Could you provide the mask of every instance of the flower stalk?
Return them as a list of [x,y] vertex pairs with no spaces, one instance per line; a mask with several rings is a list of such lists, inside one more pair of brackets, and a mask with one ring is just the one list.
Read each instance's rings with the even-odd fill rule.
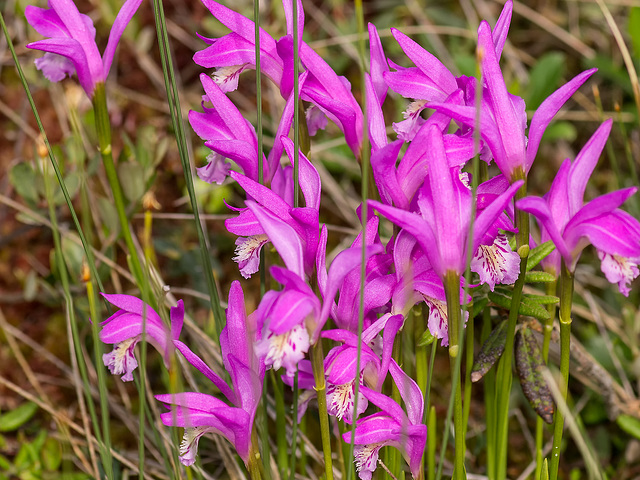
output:
[[105,87],[104,83],[98,83],[95,88],[93,100],[96,128],[99,145],[99,149],[113,196],[122,232],[131,260],[132,272],[141,291],[144,300],[152,302],[152,306],[156,309],[155,301],[151,296],[148,281],[146,281],[142,266],[132,235],[126,211],[123,192],[119,181],[113,157],[112,147],[111,128],[107,106]]
[[[560,309],[559,313],[560,327],[560,342],[561,354],[560,369],[562,377],[562,383],[559,387],[563,400],[567,400],[570,357],[571,313],[572,301],[574,286],[574,273],[569,270],[563,260],[561,269],[560,286]],[[556,480],[558,476],[560,453],[564,424],[564,416],[559,408],[555,412],[554,425],[554,435],[551,453],[551,459],[549,472],[551,480]]]
[[[506,478],[508,424],[508,415],[510,394],[512,382],[512,367],[515,332],[517,324],[519,307],[521,301],[525,278],[529,248],[529,214],[516,208],[515,215],[517,232],[516,237],[517,249],[521,259],[520,264],[520,274],[513,287],[511,306],[508,319],[505,349],[500,361],[497,372],[496,387],[497,414],[496,419],[496,437],[497,443],[495,453],[496,478],[502,480]],[[525,197],[527,188],[526,177],[523,170],[515,171],[513,180],[524,180],[524,184],[516,191],[515,202]]]
[[466,447],[464,434],[465,430],[463,414],[459,362],[458,357],[461,353],[460,344],[461,319],[462,320],[460,304],[460,277],[457,273],[450,271],[445,274],[444,282],[447,305],[447,310],[449,330],[449,352],[452,380],[452,385],[455,385],[453,395],[455,396],[454,401],[454,415],[455,449],[454,479],[458,480],[466,478],[464,463],[465,451]]
[[321,434],[323,454],[325,465],[325,474],[327,480],[333,480],[332,455],[326,396],[326,382],[324,368],[324,355],[321,341],[320,340],[311,346],[311,360],[316,387],[315,387],[319,412]]

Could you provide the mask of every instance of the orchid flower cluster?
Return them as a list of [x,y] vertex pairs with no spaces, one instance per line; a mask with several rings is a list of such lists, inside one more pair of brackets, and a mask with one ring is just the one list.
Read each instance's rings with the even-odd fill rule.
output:
[[[366,117],[346,78],[340,76],[303,40],[304,10],[298,0],[295,18],[292,0],[283,0],[287,34],[277,40],[260,28],[257,48],[254,22],[216,1],[202,0],[213,16],[231,31],[221,38],[199,37],[207,46],[195,54],[194,62],[210,71],[200,76],[204,93],[200,110],[189,112],[190,125],[211,152],[197,176],[209,183],[235,182],[247,193],[243,207],[229,207],[236,215],[224,223],[230,233],[237,236],[235,258],[241,276],[248,279],[259,270],[262,247],[271,244],[282,262],[269,268],[270,277],[281,286],[265,293],[256,310],[247,316],[240,281],[231,284],[225,327],[220,334],[220,348],[230,385],[180,339],[185,311],[181,301],[171,309],[169,327],[157,312],[137,298],[126,295],[103,295],[120,310],[102,323],[101,341],[115,346],[103,359],[110,371],[128,382],[137,366],[134,348],[143,337],[161,353],[167,365],[176,351],[211,382],[227,401],[197,391],[155,396],[168,410],[160,416],[165,425],[185,428],[179,456],[184,465],[194,464],[199,438],[211,432],[224,436],[248,465],[257,451],[251,435],[267,369],[280,371],[284,383],[301,389],[298,419],[304,415],[311,401],[319,394],[317,368],[309,357],[310,350],[323,343],[333,345],[323,360],[320,373],[326,384],[327,414],[356,428],[341,438],[355,444],[355,462],[360,479],[369,480],[378,465],[378,453],[384,445],[399,449],[415,479],[419,476],[427,438],[423,392],[393,356],[394,342],[413,306],[423,304],[429,311],[426,329],[444,347],[451,341],[447,298],[456,297],[463,306],[471,303],[470,287],[482,293],[517,281],[521,259],[509,239],[518,230],[515,209],[532,213],[541,225],[538,243],[552,240],[557,250],[543,260],[544,269],[558,276],[561,261],[573,272],[584,247],[595,245],[604,275],[626,296],[640,264],[640,222],[619,208],[637,189],[633,187],[609,193],[584,204],[584,191],[608,137],[612,121],[605,121],[574,160],[565,160],[546,196],[515,199],[533,165],[545,129],[568,100],[595,71],[585,71],[548,96],[528,123],[523,99],[508,92],[499,64],[511,21],[512,1],[508,1],[494,27],[484,20],[477,29],[480,78],[453,75],[439,60],[398,29],[390,31],[413,66],[401,66],[386,58],[376,27],[369,24],[370,72],[365,74]],[[303,121],[312,137],[333,121],[356,159],[369,158],[380,199],[358,209],[363,232],[327,265],[328,229],[321,221],[321,181],[310,152],[299,151],[291,139],[295,107],[301,100],[306,107]],[[141,1],[127,0],[116,20],[103,58],[98,53],[90,20],[79,13],[71,0],[49,0],[49,9],[27,8],[27,20],[46,38],[28,46],[47,52],[36,64],[51,81],[58,81],[74,73],[89,96],[97,84],[106,80],[117,41]],[[269,155],[258,150],[258,133],[226,94],[238,88],[240,74],[256,67],[256,47],[260,55],[260,72],[277,86],[285,104]],[[395,139],[389,139],[382,107],[390,91],[408,100],[403,120],[392,124]],[[473,179],[466,168],[476,155],[497,172],[492,178]],[[395,224],[391,238],[382,238],[376,212]],[[464,278],[468,261],[476,283],[468,285]],[[388,396],[390,382],[396,385],[400,398]],[[370,144],[363,144],[363,128],[367,128]],[[294,79],[294,64],[300,61],[299,77]],[[297,191],[302,192],[302,204],[293,201]],[[466,323],[469,308],[460,312]]]

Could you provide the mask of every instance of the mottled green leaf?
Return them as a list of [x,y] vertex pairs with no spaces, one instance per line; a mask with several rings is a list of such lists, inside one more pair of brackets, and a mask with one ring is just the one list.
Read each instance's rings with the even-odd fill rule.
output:
[[536,247],[531,250],[528,257],[526,271],[527,269],[527,273],[540,263],[541,259],[542,260],[555,250],[555,246],[551,240],[549,240]]
[[145,192],[145,186],[144,169],[139,163],[131,162],[124,162],[118,165],[118,175],[125,197],[131,202],[135,202],[142,198]]
[[492,367],[498,360],[504,351],[506,341],[507,325],[507,321],[503,320],[493,330],[483,345],[474,363],[471,374],[471,378],[472,382],[476,382],[482,378]]
[[435,339],[436,341],[436,337],[432,335],[428,328],[426,328],[424,332],[418,341],[417,344],[418,347],[422,347],[430,345]]
[[[540,320],[546,320],[550,319],[550,313],[545,308],[540,305],[523,299],[523,300],[520,304],[518,311],[519,315],[530,316]],[[489,292],[488,295],[489,299],[497,305],[506,309],[511,309],[511,297],[500,293],[496,292]]]
[[524,395],[528,400],[535,411],[546,423],[551,424],[553,421],[553,415],[555,407],[550,390],[543,376],[541,371],[544,366],[541,350],[533,333],[529,328],[521,328],[516,332],[515,345],[515,355],[516,367]]
[[559,298],[555,296],[549,295],[535,295],[525,294],[523,297],[523,301],[530,303],[533,303],[543,305],[554,304],[559,303]]
[[482,297],[474,300],[472,309],[472,313],[470,318],[472,319],[479,315],[486,307],[488,304],[488,298],[486,297]]
[[57,471],[61,465],[62,457],[62,451],[59,440],[57,441],[51,437],[47,437],[41,450],[41,455],[42,463],[46,471]]
[[27,402],[4,414],[0,415],[0,432],[8,432],[16,430],[22,426],[32,418],[38,409],[38,406],[32,402]]
[[33,168],[28,163],[22,162],[13,166],[9,174],[10,181],[18,194],[26,201],[31,204],[37,203],[39,198],[38,191],[36,187],[37,183],[37,175]]
[[530,271],[525,273],[525,283],[548,283],[555,282],[556,278],[554,275],[547,272],[537,271]]

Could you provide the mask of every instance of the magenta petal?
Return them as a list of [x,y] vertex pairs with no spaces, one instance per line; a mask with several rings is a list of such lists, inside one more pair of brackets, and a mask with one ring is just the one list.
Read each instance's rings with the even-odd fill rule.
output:
[[417,425],[422,423],[424,404],[424,399],[421,391],[416,382],[403,371],[393,359],[389,367],[389,370],[398,388],[407,410],[407,415],[411,424]]
[[[321,184],[320,177],[317,170],[303,153],[299,150],[299,178],[300,188],[305,199],[306,206],[315,210],[319,209],[321,197]],[[294,155],[294,143],[288,138],[282,136],[281,140],[290,159],[293,165]]]
[[174,343],[175,346],[185,358],[188,362],[209,379],[232,404],[239,405],[239,402],[237,396],[224,380],[220,377],[198,356],[190,350],[188,346],[179,340],[175,340]]
[[108,42],[103,55],[103,69],[105,78],[108,76],[115,52],[118,43],[124,30],[138,9],[142,1],[143,0],[127,0],[121,8],[114,22],[110,31]]
[[381,103],[375,91],[375,86],[370,75],[365,72],[365,82],[366,106],[368,121],[368,130],[373,152],[377,151],[387,145],[388,141],[383,113],[381,107]]
[[562,256],[567,266],[571,266],[573,262],[572,255],[559,230],[556,224],[553,216],[546,203],[542,198],[534,197],[528,197],[518,201],[515,206],[522,210],[533,214],[546,230],[555,245],[557,250]]
[[71,60],[75,68],[80,84],[87,94],[91,95],[95,86],[95,82],[90,70],[87,58],[81,45],[77,40],[69,38],[61,38],[52,38],[34,42],[27,45],[30,48],[61,55]]
[[380,106],[384,102],[388,89],[383,77],[384,73],[389,71],[388,65],[376,27],[372,23],[368,23],[368,28],[370,48],[370,77],[374,91]]
[[583,147],[573,162],[569,171],[568,186],[567,191],[569,204],[568,213],[571,216],[576,214],[583,206],[584,193],[589,179],[601,155],[609,135],[613,121],[611,118],[601,124],[601,125]]
[[461,254],[465,251],[464,239],[467,233],[462,230],[466,227],[461,225],[460,212],[461,205],[457,196],[454,192],[452,173],[445,153],[442,133],[438,127],[433,126],[429,129],[427,138],[431,148],[427,152],[427,158],[430,169],[428,180],[434,205],[434,215],[437,232],[436,238],[439,256],[442,262],[440,274],[444,275],[448,271],[453,271],[459,274],[464,271],[464,258]]
[[171,336],[173,340],[177,340],[179,337],[182,329],[184,318],[185,311],[183,301],[180,299],[175,307],[171,307],[170,311],[171,331]]
[[565,227],[564,234],[569,235],[570,230],[581,223],[595,218],[599,216],[613,211],[621,205],[632,195],[639,189],[636,187],[631,187],[619,190],[605,194],[589,202],[580,209],[570,220]]
[[473,252],[477,249],[484,235],[491,226],[504,210],[506,208],[507,204],[515,194],[519,188],[523,185],[524,181],[520,180],[515,182],[503,193],[499,196],[480,213],[474,225],[473,246]]
[[492,36],[497,57],[499,60],[506,40],[512,15],[513,5],[513,0],[507,0],[493,30]]
[[296,231],[282,219],[277,217],[268,210],[252,201],[247,200],[246,204],[255,216],[280,255],[287,267],[298,276],[304,278],[304,266],[303,247],[300,239]]
[[398,42],[406,55],[412,60],[415,65],[437,85],[442,93],[443,98],[450,94],[457,89],[457,83],[455,78],[451,72],[434,56],[421,47],[414,41],[395,28],[391,28],[392,34]]
[[508,171],[500,167],[504,174],[511,178],[511,172],[516,168],[525,166],[525,155],[524,132],[520,130],[521,123],[508,92],[499,66],[498,59],[494,45],[490,27],[484,20],[480,25],[478,31],[478,48],[483,51],[481,65],[482,71],[499,134],[506,156],[505,161]]
[[[232,31],[236,33],[249,42],[255,42],[255,26],[254,22],[214,0],[203,0],[203,3],[209,10],[215,18]],[[266,32],[260,27],[259,35],[261,50],[272,52],[276,52],[276,41]]]

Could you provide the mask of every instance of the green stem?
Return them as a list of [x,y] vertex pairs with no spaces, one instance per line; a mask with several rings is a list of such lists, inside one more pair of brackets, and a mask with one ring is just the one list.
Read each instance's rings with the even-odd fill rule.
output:
[[296,371],[294,376],[293,395],[293,403],[292,414],[293,418],[291,444],[291,454],[289,474],[289,480],[295,480],[296,460],[297,442],[298,416],[298,402],[299,398],[298,375],[298,371]]
[[[538,416],[536,419],[536,468],[534,480],[540,479],[542,474],[543,460],[544,427],[543,419]],[[543,341],[542,354],[545,365],[548,360],[548,356],[551,333],[553,329],[553,323],[555,316],[556,308],[555,304],[551,304],[546,307],[550,314],[550,318],[543,324]],[[557,281],[546,283],[546,295],[555,295],[556,291]]]
[[277,463],[280,476],[284,478],[288,464],[287,449],[286,426],[286,412],[284,400],[284,387],[282,382],[278,380],[273,369],[270,372],[270,377],[273,385],[274,393],[276,416],[276,431],[277,457]]
[[428,410],[428,423],[427,446],[427,476],[428,480],[435,480],[436,476],[436,459],[435,461],[437,432],[436,423],[436,410],[434,405]]
[[111,139],[111,127],[107,108],[106,95],[104,83],[98,83],[95,88],[93,102],[99,147],[105,170],[112,192],[122,234],[126,244],[128,252],[131,258],[132,272],[141,290],[144,302],[153,301],[152,307],[157,308],[155,301],[151,298],[149,285],[144,276],[141,262],[134,244],[125,206],[124,198],[113,158]]
[[[521,210],[516,209],[516,227],[518,231],[516,238],[517,245],[521,260],[520,265],[520,274],[514,285],[511,306],[508,319],[505,349],[499,363],[496,384],[497,413],[496,424],[496,433],[497,447],[495,451],[496,457],[497,479],[502,480],[506,479],[507,454],[508,420],[509,404],[512,380],[512,367],[515,332],[518,318],[518,312],[525,280],[526,268],[529,250],[529,214]],[[523,171],[517,171],[511,181],[523,179],[525,182],[516,193],[515,197],[516,201],[526,196],[526,178]]]
[[311,348],[311,358],[314,377],[316,386],[316,390],[319,413],[319,420],[321,432],[323,454],[325,465],[325,470],[326,480],[333,480],[332,458],[330,433],[327,409],[326,396],[326,382],[323,362],[324,357],[321,340],[319,340]]
[[[484,375],[484,402],[486,413],[486,430],[487,452],[487,472],[489,478],[495,478],[496,467],[495,460],[496,434],[496,408],[495,369],[492,369]],[[488,307],[483,310],[483,323],[481,337],[481,343],[484,344],[491,332],[492,328],[491,309]]]
[[452,384],[454,399],[454,429],[455,443],[454,478],[458,480],[466,478],[464,463],[465,453],[465,444],[462,403],[459,363],[458,357],[461,353],[459,340],[460,334],[461,315],[460,298],[460,277],[457,273],[450,271],[445,274],[444,282],[447,305],[447,309],[449,334],[449,353],[451,370]]
[[474,319],[470,317],[466,327],[465,342],[466,352],[465,359],[466,363],[465,367],[466,367],[463,404],[463,424],[464,428],[463,435],[465,439],[466,437],[470,412],[471,392],[472,383],[470,377],[473,366],[474,358]]
[[[570,352],[571,316],[571,312],[574,283],[574,274],[567,267],[563,260],[561,269],[560,286],[560,310],[559,314],[560,326],[560,338],[561,356],[560,369],[562,377],[562,383],[559,387],[561,395],[565,402],[567,398],[569,373]],[[556,480],[558,476],[559,460],[564,424],[564,417],[559,409],[557,409],[554,420],[554,435],[551,456],[550,470],[549,471],[551,480]]]
[[259,450],[257,444],[257,438],[255,434],[255,428],[252,433],[252,445],[249,454],[249,458],[248,469],[250,474],[251,480],[262,480],[261,470],[262,462],[260,456]]

